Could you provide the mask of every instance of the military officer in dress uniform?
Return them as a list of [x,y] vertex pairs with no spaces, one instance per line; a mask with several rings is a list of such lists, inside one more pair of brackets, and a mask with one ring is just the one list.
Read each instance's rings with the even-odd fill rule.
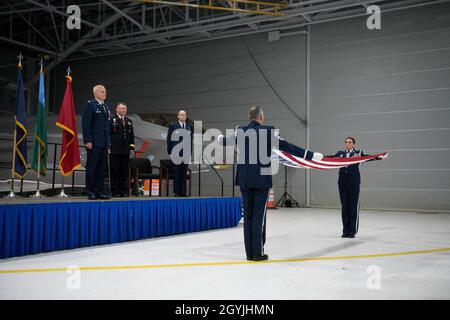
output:
[[107,157],[110,150],[111,143],[110,128],[110,111],[105,102],[106,96],[106,88],[102,85],[96,85],[93,89],[94,99],[88,101],[86,104],[82,114],[82,128],[84,144],[87,152],[86,175],[85,182],[87,195],[89,200],[102,199],[110,199],[109,195],[105,194],[104,187],[104,181],[107,165]]
[[[360,177],[359,164],[354,164],[340,169],[338,182],[340,198],[342,208],[343,238],[354,238],[358,231],[359,223],[359,198],[361,178]],[[335,154],[327,157],[338,157],[345,158],[365,156],[367,155],[363,151],[354,149],[354,146],[356,142],[355,138],[351,137],[347,137],[345,140],[345,150],[339,151]],[[385,158],[388,156],[380,156],[373,160],[380,160]]]
[[[187,114],[184,110],[180,110],[177,115],[178,121],[170,124],[167,136],[167,151],[172,161],[173,177],[173,192],[175,197],[183,197],[187,196],[186,189],[187,172],[189,164],[190,154],[186,154],[186,149],[182,149],[178,154],[171,154],[174,147],[183,142],[183,132],[181,131],[187,130],[187,134],[186,138],[191,140],[186,142],[191,146],[193,132],[187,121]],[[178,157],[178,161],[174,159]]]
[[240,186],[242,196],[244,213],[244,241],[247,260],[254,261],[261,261],[269,259],[268,255],[264,253],[264,246],[266,239],[266,213],[269,190],[272,186],[272,169],[270,160],[272,148],[277,147],[281,150],[302,158],[310,160],[320,160],[323,156],[322,154],[309,151],[289,143],[281,138],[279,136],[272,126],[264,125],[264,114],[263,109],[257,106],[252,106],[249,111],[250,124],[239,127],[235,130],[235,136],[219,136],[218,142],[222,145],[231,145],[237,142],[238,150],[240,154],[237,169],[235,184]]
[[118,197],[124,197],[129,195],[129,164],[130,152],[133,153],[135,148],[134,141],[134,134],[132,120],[126,117],[127,111],[126,103],[120,102],[116,106],[116,114],[111,119],[111,135],[112,141],[110,158],[111,172],[111,191],[113,196]]

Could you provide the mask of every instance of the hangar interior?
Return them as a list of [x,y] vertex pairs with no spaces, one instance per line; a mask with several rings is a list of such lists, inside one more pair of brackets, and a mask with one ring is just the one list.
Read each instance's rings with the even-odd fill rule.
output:
[[[75,292],[65,289],[66,274],[43,273],[41,279],[31,280],[35,273],[2,275],[3,285],[12,288],[19,282],[19,291],[1,291],[1,297],[36,297],[29,285],[44,285],[48,280],[54,290],[43,294],[48,298],[233,298],[253,299],[278,298],[430,298],[449,299],[448,252],[433,254],[434,260],[425,255],[389,258],[378,262],[386,276],[386,290],[372,291],[365,289],[367,259],[300,263],[301,258],[328,255],[356,256],[374,252],[422,250],[449,247],[450,167],[450,1],[414,0],[375,1],[335,0],[290,0],[282,3],[281,15],[272,14],[279,1],[269,1],[259,13],[227,11],[238,6],[244,10],[256,10],[255,4],[230,1],[211,1],[221,9],[208,9],[208,1],[186,1],[190,6],[176,6],[155,1],[113,1],[26,0],[19,2],[4,0],[0,2],[0,106],[2,119],[13,116],[18,52],[22,54],[28,116],[36,113],[37,79],[40,59],[44,61],[49,114],[58,114],[65,87],[64,77],[70,64],[77,115],[92,97],[92,86],[104,84],[108,92],[107,103],[111,106],[120,101],[127,102],[129,114],[175,114],[180,109],[186,110],[190,120],[202,121],[204,128],[230,129],[247,122],[248,106],[257,105],[264,109],[266,122],[278,128],[282,137],[290,142],[327,155],[342,149],[345,136],[356,137],[356,148],[370,154],[389,152],[388,160],[361,165],[361,223],[367,232],[354,242],[337,243],[340,206],[336,171],[287,170],[288,192],[305,208],[272,210],[268,216],[269,247],[280,264],[219,266],[208,265],[209,261],[240,260],[242,253],[242,230],[221,231],[153,240],[7,260],[0,262],[2,270],[18,268],[50,268],[71,261],[76,265],[146,265],[177,264],[180,268],[147,269],[86,272],[88,290]],[[193,165],[192,192],[194,196],[221,196],[221,177],[225,196],[239,195],[239,187],[233,187],[232,167],[217,170]],[[65,26],[68,16],[64,8],[76,3],[81,9],[80,29],[70,30]],[[142,277],[150,284],[163,284],[161,278],[175,275],[181,289],[175,294],[176,285],[172,282],[158,291],[137,286],[138,279]],[[367,8],[376,4],[381,10],[381,29],[369,30]],[[274,178],[275,200],[284,193],[284,167]],[[236,281],[222,281],[213,295],[205,288],[210,280],[232,278]],[[192,272],[200,284],[196,293],[189,291],[196,282],[187,279]],[[160,154],[154,154],[155,163],[168,155],[162,146]],[[259,277],[268,276],[267,283],[254,285]],[[184,267],[185,261],[202,264],[198,267]],[[2,169],[2,180],[8,179],[8,169]],[[322,291],[325,282],[332,287],[328,293]],[[140,288],[135,290],[126,285],[127,280]],[[111,274],[116,284],[107,282]]]
[[[24,56],[24,76],[30,87],[27,91],[27,110],[31,116],[36,108],[36,75],[40,58],[45,57],[48,111],[57,114],[65,88],[64,75],[69,64],[72,70],[74,97],[78,113],[92,94],[92,86],[102,82],[107,88],[109,105],[125,100],[129,107],[129,113],[173,113],[182,108],[187,109],[190,120],[202,121],[204,127],[223,130],[247,123],[247,107],[254,104],[264,107],[267,122],[279,129],[282,137],[291,142],[325,154],[333,154],[342,147],[344,138],[350,134],[357,138],[357,148],[369,153],[390,152],[390,161],[365,165],[362,169],[363,180],[361,204],[363,208],[449,210],[450,153],[448,136],[450,71],[450,14],[448,1],[290,1],[285,16],[247,15],[233,12],[132,2],[81,1],[81,30],[64,30],[66,15],[61,8],[72,2],[56,1],[48,7],[31,0],[19,4],[6,1],[2,7],[3,24],[2,33],[2,111],[12,113],[16,73],[17,53],[20,49]],[[288,170],[288,191],[300,204],[322,207],[338,207],[339,201],[336,191],[336,174],[332,171],[310,173],[302,170]],[[221,195],[220,181],[213,171],[200,168],[202,172],[201,191],[198,190],[198,174],[193,175],[193,194]],[[383,13],[381,30],[369,30],[366,25],[366,6],[378,3]],[[232,195],[232,170],[228,168],[219,171],[224,183],[224,195]],[[284,192],[284,176],[281,172],[275,179],[275,196],[277,200]]]

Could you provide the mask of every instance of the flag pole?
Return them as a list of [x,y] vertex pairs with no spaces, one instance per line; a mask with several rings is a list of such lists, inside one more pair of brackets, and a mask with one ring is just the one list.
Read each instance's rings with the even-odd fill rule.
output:
[[[5,197],[8,199],[12,199],[16,198],[16,195],[14,191],[14,186],[15,178],[14,180],[15,165],[16,147],[17,131],[16,118],[16,114],[14,117],[14,131],[13,152],[12,166],[11,173],[11,186],[10,193]],[[19,59],[18,68],[21,69],[22,67],[22,61],[23,57],[21,53],[20,51],[18,58]]]
[[[42,198],[43,196],[40,192],[40,176],[41,150],[41,144],[39,140],[38,142],[38,157],[37,176],[37,188],[36,193],[31,196],[33,198]],[[43,61],[41,58],[40,65],[40,72],[42,75],[43,71]],[[35,138],[36,140],[36,137]]]
[[61,180],[61,190],[59,194],[58,193],[57,198],[67,198],[68,196],[64,191],[64,177],[65,176],[61,175],[62,179]]
[[10,193],[5,197],[8,199],[12,199],[16,198],[16,195],[14,191],[14,185],[15,181],[14,177],[15,165],[16,145],[17,130],[16,121],[16,116],[14,116],[14,132],[13,151],[12,167],[11,172],[11,188]]
[[[61,190],[59,194],[58,193],[57,198],[66,198],[70,197],[64,192],[64,176],[65,175],[61,174]],[[68,67],[67,70],[67,76],[65,77],[70,77],[71,70],[69,65]]]
[[37,188],[36,193],[31,196],[33,198],[42,198],[43,196],[40,192],[40,160],[41,156],[40,151],[41,147],[39,142],[38,147],[38,162],[37,179]]

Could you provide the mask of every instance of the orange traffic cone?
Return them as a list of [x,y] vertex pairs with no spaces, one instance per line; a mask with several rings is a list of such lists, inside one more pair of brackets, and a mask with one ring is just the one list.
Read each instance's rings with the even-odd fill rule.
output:
[[273,188],[271,188],[269,192],[269,195],[267,204],[267,208],[272,209],[274,209],[276,207],[275,204],[275,197]]

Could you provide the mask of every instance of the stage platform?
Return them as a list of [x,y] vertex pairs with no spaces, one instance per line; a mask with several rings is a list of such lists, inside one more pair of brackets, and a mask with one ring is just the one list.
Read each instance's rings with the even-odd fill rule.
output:
[[84,197],[74,198],[65,199],[53,198],[34,199],[20,198],[9,200],[2,199],[0,203],[0,259],[32,254],[114,243],[214,229],[234,227],[238,224],[241,218],[241,198],[192,197],[186,198],[163,198],[151,197],[113,198],[109,200],[88,200]]

